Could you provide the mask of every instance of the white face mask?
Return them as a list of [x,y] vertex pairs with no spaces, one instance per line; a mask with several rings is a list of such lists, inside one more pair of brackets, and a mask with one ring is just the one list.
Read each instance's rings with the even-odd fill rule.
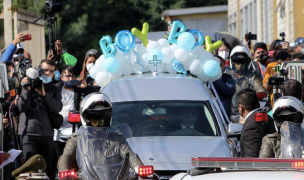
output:
[[86,68],[89,73],[90,68],[95,64],[93,63],[89,63],[91,64],[86,65]]
[[229,55],[229,52],[227,51],[221,51],[217,54],[225,60],[228,59]]

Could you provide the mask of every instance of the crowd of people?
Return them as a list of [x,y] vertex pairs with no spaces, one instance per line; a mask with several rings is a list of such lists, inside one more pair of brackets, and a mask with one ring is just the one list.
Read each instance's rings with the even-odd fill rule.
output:
[[[45,160],[47,165],[46,172],[50,179],[55,179],[56,175],[61,169],[57,170],[57,162],[61,161],[58,167],[62,169],[70,167],[71,163],[75,163],[75,151],[64,151],[65,147],[73,150],[78,137],[72,138],[67,141],[61,138],[61,132],[73,126],[68,122],[69,112],[74,111],[81,111],[81,101],[88,95],[100,90],[86,68],[100,57],[100,53],[95,49],[87,50],[82,66],[76,58],[64,50],[60,39],[55,42],[57,52],[49,52],[48,58],[41,61],[39,67],[44,71],[39,75],[42,82],[41,87],[34,87],[29,85],[34,80],[26,76],[20,77],[16,69],[24,62],[32,63],[31,56],[24,48],[21,43],[25,37],[23,34],[18,34],[2,56],[0,62],[6,64],[9,84],[9,90],[16,89],[16,95],[2,102],[4,137],[4,153],[0,155],[0,163],[9,157],[8,151],[12,148],[22,150],[22,158],[17,158],[15,162],[4,167],[4,173],[5,179],[10,179],[12,172],[36,154],[40,154]],[[278,75],[274,68],[286,61],[296,61],[303,60],[304,38],[297,38],[294,51],[287,41],[275,40],[268,49],[267,44],[258,41],[254,46],[252,52],[247,46],[239,45],[234,47],[223,39],[223,45],[214,52],[214,56],[220,60],[220,67],[223,73],[221,78],[213,82],[226,113],[233,123],[244,123],[240,139],[241,157],[280,158],[280,126],[286,120],[297,123],[302,123],[304,111],[302,100],[303,91],[301,83],[292,79],[286,79],[282,87],[282,97],[274,98],[273,85],[269,85],[269,78]],[[269,94],[269,102],[268,123],[261,128],[260,124],[255,123],[254,114],[261,109],[257,93],[264,92]],[[95,127],[99,126],[101,122],[90,119],[90,124]],[[70,82],[78,80],[78,86]],[[138,164],[143,164],[137,158]],[[96,97],[100,96],[104,96],[97,93]],[[286,116],[293,117],[295,118],[286,118]]]

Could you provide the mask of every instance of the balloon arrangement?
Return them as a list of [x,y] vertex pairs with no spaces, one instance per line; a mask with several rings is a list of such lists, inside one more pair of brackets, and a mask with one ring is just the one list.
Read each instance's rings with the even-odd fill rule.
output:
[[[202,33],[197,29],[193,29],[188,32],[186,27],[181,21],[174,21],[171,27],[169,34],[168,39],[162,38],[156,41],[148,41],[147,34],[148,36],[149,24],[145,22],[141,31],[134,27],[131,31],[125,30],[119,31],[116,35],[114,44],[110,36],[103,36],[99,42],[103,55],[98,58],[94,65],[89,70],[90,75],[99,86],[103,87],[113,80],[117,79],[123,75],[129,75],[135,73],[142,74],[140,73],[148,71],[155,72],[162,72],[187,74],[188,69],[191,74],[195,75],[204,82],[208,81],[212,82],[222,77],[222,72],[220,68],[220,63],[218,58],[214,57],[211,52],[222,46],[222,41],[218,41],[212,44],[211,39],[209,36],[204,37]],[[142,40],[142,44],[135,44],[135,36]],[[205,42],[206,50],[201,45]],[[198,37],[196,42],[194,35]]]

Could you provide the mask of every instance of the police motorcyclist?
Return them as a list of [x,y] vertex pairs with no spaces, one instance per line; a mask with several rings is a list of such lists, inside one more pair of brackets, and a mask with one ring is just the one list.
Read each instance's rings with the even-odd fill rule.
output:
[[289,96],[284,96],[280,98],[274,103],[273,112],[274,121],[277,127],[278,131],[278,132],[271,134],[267,135],[263,138],[259,157],[262,158],[282,158],[281,149],[281,134],[280,130],[281,126],[284,121],[289,121],[295,123],[300,123],[300,125],[303,121],[304,109],[302,103],[297,98]]
[[239,115],[238,111],[237,96],[238,92],[242,90],[242,89],[246,89],[248,88],[256,91],[257,92],[265,92],[265,90],[262,84],[261,75],[255,71],[249,69],[249,66],[251,62],[251,54],[250,50],[246,47],[241,45],[237,45],[239,46],[234,47],[232,51],[231,52],[231,56],[230,56],[232,64],[231,66],[232,70],[231,70],[226,73],[231,75],[235,82],[236,88],[236,92],[233,97],[232,102],[232,115]]
[[[90,126],[97,127],[107,127],[111,126],[111,119],[112,105],[109,97],[104,94],[97,92],[99,93],[94,93],[90,94],[81,101],[80,108],[80,114],[82,126],[85,128]],[[120,135],[114,135],[109,139],[109,143],[111,148],[111,152],[107,149],[104,150],[109,152],[102,153],[106,156],[98,160],[101,162],[106,161],[107,157],[113,156],[113,153],[119,155],[121,159],[124,159],[126,154],[129,153],[130,157],[130,165],[132,169],[136,171],[136,167],[144,165],[143,164],[140,159],[132,150],[124,137]],[[78,133],[73,133],[69,138],[65,147],[63,154],[59,159],[58,164],[58,172],[72,170],[78,171],[78,167],[76,159],[76,151],[78,139]]]

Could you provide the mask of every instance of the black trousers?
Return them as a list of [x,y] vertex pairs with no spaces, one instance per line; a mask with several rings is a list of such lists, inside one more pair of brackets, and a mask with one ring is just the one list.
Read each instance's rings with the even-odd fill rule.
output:
[[54,147],[53,162],[53,173],[59,173],[57,168],[57,164],[60,157],[63,153],[64,148],[66,144],[67,143],[56,141],[54,141]]
[[26,135],[22,135],[20,141],[22,146],[24,163],[25,162],[34,155],[38,154],[42,156],[45,160],[47,165],[46,172],[47,176],[48,175],[51,180],[55,179],[55,174],[52,173],[52,167],[53,155],[54,147],[53,136],[40,136]]

